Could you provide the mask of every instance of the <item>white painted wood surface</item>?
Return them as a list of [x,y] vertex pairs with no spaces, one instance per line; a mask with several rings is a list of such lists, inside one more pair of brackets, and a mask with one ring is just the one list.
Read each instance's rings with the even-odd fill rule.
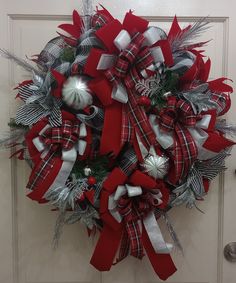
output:
[[[29,172],[24,164],[8,160],[9,152],[0,152],[0,191],[0,283],[18,283],[67,283],[71,282],[90,283],[118,283],[122,282],[133,283],[146,283],[159,282],[147,260],[140,262],[133,258],[129,258],[113,268],[110,273],[99,273],[88,264],[94,247],[95,241],[87,238],[85,229],[79,224],[65,227],[59,248],[55,252],[51,248],[51,242],[56,213],[51,211],[47,205],[41,206],[26,199],[24,189]],[[202,214],[195,210],[187,210],[185,207],[174,209],[170,214],[185,251],[184,257],[176,251],[172,253],[179,271],[167,282],[178,283],[236,283],[236,265],[224,261],[222,249],[226,243],[236,240],[235,204],[236,196],[235,158],[236,154],[234,149],[232,157],[228,158],[228,170],[223,178],[216,179],[206,200],[198,206],[206,213]],[[234,0],[229,1],[209,0],[204,1],[190,0],[150,0],[146,1],[136,0],[101,0],[100,2],[116,17],[121,19],[127,10],[132,9],[136,14],[147,17],[154,24],[168,29],[173,16],[177,14],[184,25],[199,17],[209,15],[213,26],[202,38],[207,39],[213,39],[209,44],[206,49],[213,62],[212,67],[211,78],[226,76],[234,79],[236,75],[236,39],[235,35],[236,21],[235,12],[236,4]],[[36,1],[24,0],[0,0],[0,46],[11,50],[20,56],[36,54],[43,48],[47,41],[56,35],[56,28],[58,24],[70,20],[71,11],[75,8],[80,10],[81,6],[79,1],[47,0]],[[16,103],[12,89],[16,84],[26,78],[27,74],[21,69],[0,58],[0,128],[2,132],[7,130],[7,123],[16,110]],[[232,95],[232,109],[226,119],[236,123],[236,101]]]

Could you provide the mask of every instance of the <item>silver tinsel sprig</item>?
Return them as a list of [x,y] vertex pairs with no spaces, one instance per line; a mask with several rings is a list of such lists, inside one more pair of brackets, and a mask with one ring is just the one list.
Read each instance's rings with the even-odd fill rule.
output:
[[45,76],[45,73],[40,70],[36,68],[25,60],[22,59],[7,50],[0,48],[0,56],[1,56],[7,59],[11,60],[17,64],[18,65],[25,69],[26,71],[35,73],[36,74],[40,76]]
[[209,90],[208,92],[208,84],[206,83],[202,84],[200,84],[200,85],[192,89],[187,92],[183,92],[178,95],[182,96],[185,99],[190,103],[195,114],[198,114],[202,112],[202,111],[206,111],[211,109],[215,109],[219,110],[218,107],[217,103],[212,100],[211,99],[212,94]]
[[215,128],[221,132],[223,132],[223,133],[232,137],[235,137],[236,135],[236,126],[230,123],[226,123],[228,122],[224,119],[220,119],[222,120],[217,120],[216,123]]
[[[189,28],[184,31],[182,30],[175,38],[171,38],[170,41],[172,52],[175,52],[179,50],[185,50],[192,46],[194,41],[204,32],[210,27],[210,22],[207,17],[203,17],[205,18],[202,18],[193,23],[190,28]],[[203,44],[205,43],[200,43]]]

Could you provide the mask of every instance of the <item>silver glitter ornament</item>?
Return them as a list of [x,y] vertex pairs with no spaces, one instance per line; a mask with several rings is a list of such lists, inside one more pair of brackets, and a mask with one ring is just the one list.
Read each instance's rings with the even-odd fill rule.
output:
[[146,173],[152,177],[153,177],[156,179],[163,179],[168,172],[169,165],[168,160],[168,158],[163,156],[159,156],[155,154],[156,155],[148,155],[145,159],[143,165],[144,168]]
[[65,103],[66,104],[70,107],[76,110],[81,110],[92,104],[93,100],[88,88],[86,80],[81,77],[73,76],[68,78],[66,82],[64,83],[62,91],[62,98]]

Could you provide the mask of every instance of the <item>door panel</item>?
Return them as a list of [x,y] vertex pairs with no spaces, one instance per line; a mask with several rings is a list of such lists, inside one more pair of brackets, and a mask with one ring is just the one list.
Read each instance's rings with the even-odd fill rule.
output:
[[[89,265],[89,260],[97,239],[88,239],[84,227],[79,224],[65,227],[58,249],[53,251],[51,243],[56,215],[49,206],[36,204],[25,197],[25,186],[29,172],[27,166],[14,160],[8,161],[8,153],[1,152],[0,170],[1,182],[0,217],[1,233],[0,253],[1,257],[0,272],[0,282],[36,283],[93,282],[116,283],[121,282],[134,283],[132,282],[148,283],[159,282],[146,258],[141,262],[133,258],[128,258],[116,266],[108,273],[99,273]],[[189,210],[183,207],[173,209],[170,213],[170,217],[177,233],[184,248],[184,257],[178,250],[174,250],[172,255],[179,271],[167,282],[178,283],[233,283],[236,275],[236,267],[223,259],[222,246],[229,241],[236,241],[236,229],[233,220],[234,204],[232,195],[236,197],[234,190],[234,154],[228,161],[229,169],[225,175],[217,179],[212,183],[210,192],[205,201],[199,204],[199,208],[205,212],[205,215],[195,209]],[[102,4],[112,12],[119,20],[129,8],[135,9],[136,14],[146,16],[152,24],[168,29],[174,13],[178,14],[182,24],[186,25],[199,17],[210,15],[211,28],[202,36],[201,40],[213,39],[206,48],[206,53],[212,58],[212,67],[211,78],[226,76],[229,69],[229,77],[234,77],[236,72],[233,66],[236,61],[233,51],[236,46],[236,42],[232,34],[232,19],[231,10],[235,3],[227,1],[231,5],[224,5],[217,1],[218,5],[212,0],[205,1],[205,8],[197,1],[161,1],[114,1],[103,0]],[[56,28],[59,23],[69,21],[71,12],[74,8],[81,9],[81,5],[76,1],[66,1],[58,0],[42,1],[36,5],[28,0],[19,1],[13,0],[5,1],[1,0],[1,23],[0,34],[3,40],[0,45],[11,50],[19,56],[32,55],[40,52],[48,40],[56,35]],[[10,117],[15,113],[16,105],[11,89],[19,82],[27,78],[28,74],[18,67],[1,59],[0,81],[1,109],[1,129],[7,129],[6,125]],[[169,236],[164,222],[160,224],[167,240]],[[232,110],[228,118],[232,121],[235,116]]]

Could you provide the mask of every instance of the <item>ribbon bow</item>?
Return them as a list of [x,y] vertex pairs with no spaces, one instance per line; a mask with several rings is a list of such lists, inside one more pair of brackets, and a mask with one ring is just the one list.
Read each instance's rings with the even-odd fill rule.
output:
[[[201,115],[195,115],[190,104],[187,102],[181,99],[177,101],[177,97],[169,97],[168,99],[167,106],[162,109],[157,117],[158,131],[161,136],[163,137],[159,139],[163,146],[163,138],[168,142],[164,142],[164,148],[169,150],[173,161],[175,170],[171,170],[169,177],[169,181],[174,184],[184,179],[189,171],[193,163],[197,159],[198,153],[198,148],[192,136],[187,127],[191,128],[195,126],[197,122],[201,119]],[[156,133],[155,125],[152,127]],[[153,122],[150,123],[153,125]]]
[[72,121],[68,120],[64,120],[61,127],[55,127],[51,128],[51,127],[47,128],[39,137],[40,138],[35,141],[37,148],[37,140],[41,141],[44,145],[48,146],[54,151],[58,151],[59,149],[66,150],[70,150],[72,149],[76,142],[78,142],[78,150],[80,155],[84,154],[87,143],[84,139],[87,135],[86,127],[84,123],[79,124],[78,122],[72,123]]
[[177,98],[172,96],[173,97],[169,97],[167,102],[167,106],[163,108],[162,109],[159,114],[159,118],[158,120],[160,128],[164,131],[167,132],[174,130],[175,128],[176,123],[179,123],[187,127],[193,127],[196,125],[197,121],[201,119],[201,115],[196,115],[193,110],[191,106],[188,102],[181,99],[177,101]]
[[115,46],[121,51],[118,57],[114,55],[102,55],[98,64],[98,69],[105,70],[104,74],[108,80],[114,85],[112,93],[112,98],[118,101],[123,103],[127,103],[128,99],[128,95],[126,89],[123,85],[122,81],[123,79],[127,88],[133,88],[136,83],[141,79],[139,78],[146,76],[146,68],[153,72],[155,69],[155,60],[151,53],[150,49],[147,47],[143,47],[146,39],[145,39],[144,35],[139,32],[134,32],[131,37],[129,33],[125,30],[121,30],[121,31],[117,36],[114,41]]
[[[124,186],[118,186],[116,191],[113,195],[109,197],[109,202],[108,206],[111,213],[115,219],[119,222],[123,221],[125,225],[125,232],[123,236],[124,244],[121,244],[122,248],[120,251],[119,261],[126,257],[129,250],[129,245],[131,248],[131,255],[140,259],[144,256],[142,240],[142,235],[139,224],[139,220],[143,222],[146,230],[154,248],[156,252],[161,253],[169,253],[171,247],[166,245],[162,236],[154,215],[153,210],[157,207],[162,203],[162,195],[159,189],[150,190],[146,190],[138,186],[132,186],[127,184]],[[154,229],[158,234],[152,235]]]
[[156,219],[154,212],[155,208],[163,203],[167,202],[168,194],[165,190],[162,181],[156,183],[156,181],[147,175],[137,170],[128,178],[121,169],[115,168],[111,173],[109,177],[105,180],[101,194],[100,213],[104,225],[98,242],[91,260],[91,264],[101,271],[109,270],[113,263],[116,254],[119,249],[119,253],[118,262],[126,257],[130,250],[132,255],[140,259],[143,257],[145,250],[154,269],[161,279],[165,279],[176,270],[169,253],[173,245],[166,244],[164,240]]
[[[40,202],[45,202],[44,195],[50,189],[64,185],[73,167],[78,155],[79,155],[83,158],[87,145],[90,139],[90,133],[88,132],[84,123],[79,124],[78,120],[72,115],[72,116],[66,113],[61,127],[52,127],[45,121],[41,121],[34,125],[27,136],[26,139],[28,146],[30,155],[35,165],[28,182],[27,187],[29,197]],[[71,120],[67,119],[71,117]]]

